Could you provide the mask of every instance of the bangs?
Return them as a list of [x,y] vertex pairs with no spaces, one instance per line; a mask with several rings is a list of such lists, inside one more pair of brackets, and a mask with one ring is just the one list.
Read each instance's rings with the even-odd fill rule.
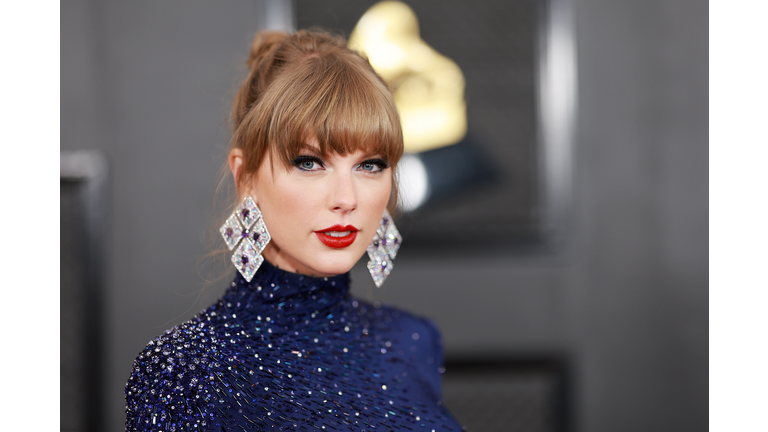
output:
[[402,156],[403,150],[402,130],[392,94],[387,87],[363,59],[351,53],[351,61],[341,61],[337,58],[310,55],[301,64],[282,74],[271,88],[284,90],[279,94],[266,95],[261,102],[272,101],[266,134],[271,153],[287,167],[316,138],[321,156],[336,153],[343,156],[361,150],[367,154],[377,154],[386,160],[394,167]]

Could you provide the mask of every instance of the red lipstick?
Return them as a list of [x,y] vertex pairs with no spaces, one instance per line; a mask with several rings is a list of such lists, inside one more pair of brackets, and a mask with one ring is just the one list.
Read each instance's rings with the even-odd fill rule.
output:
[[343,226],[338,224],[331,227],[316,231],[315,232],[320,241],[327,246],[334,248],[344,248],[350,246],[355,241],[358,230],[357,228],[351,225]]

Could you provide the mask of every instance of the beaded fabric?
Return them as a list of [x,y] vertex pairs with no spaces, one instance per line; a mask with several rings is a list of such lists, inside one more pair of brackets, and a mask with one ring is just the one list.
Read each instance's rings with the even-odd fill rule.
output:
[[439,332],[431,322],[390,307],[370,305],[349,295],[349,274],[326,278],[316,278],[283,271],[265,261],[249,284],[239,274],[221,299],[189,321],[169,330],[149,343],[135,361],[126,389],[126,431],[382,431],[395,430],[458,431],[463,429],[442,404],[440,379],[442,350]]

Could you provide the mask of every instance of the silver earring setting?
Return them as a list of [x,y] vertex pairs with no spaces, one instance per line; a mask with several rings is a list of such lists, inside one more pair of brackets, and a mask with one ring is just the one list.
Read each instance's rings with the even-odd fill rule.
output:
[[261,254],[271,239],[270,235],[264,223],[260,210],[251,196],[246,196],[240,206],[234,211],[219,229],[230,251],[240,243],[230,259],[247,282],[251,281],[254,275],[265,259]]
[[367,264],[367,267],[377,288],[381,286],[392,270],[394,260],[402,242],[402,238],[387,210],[385,209],[381,222],[373,239],[372,243],[368,246],[367,250],[370,260]]

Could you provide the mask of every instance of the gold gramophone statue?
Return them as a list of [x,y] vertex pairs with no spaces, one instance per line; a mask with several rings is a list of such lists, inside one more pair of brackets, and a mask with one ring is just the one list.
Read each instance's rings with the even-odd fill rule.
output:
[[464,98],[464,77],[456,63],[434,50],[420,38],[418,21],[412,9],[403,3],[396,1],[384,1],[374,5],[362,16],[349,38],[349,46],[367,56],[372,66],[387,82],[394,91],[394,96],[402,121],[405,151],[411,153],[417,153],[457,143],[465,136],[467,128],[466,109]]

